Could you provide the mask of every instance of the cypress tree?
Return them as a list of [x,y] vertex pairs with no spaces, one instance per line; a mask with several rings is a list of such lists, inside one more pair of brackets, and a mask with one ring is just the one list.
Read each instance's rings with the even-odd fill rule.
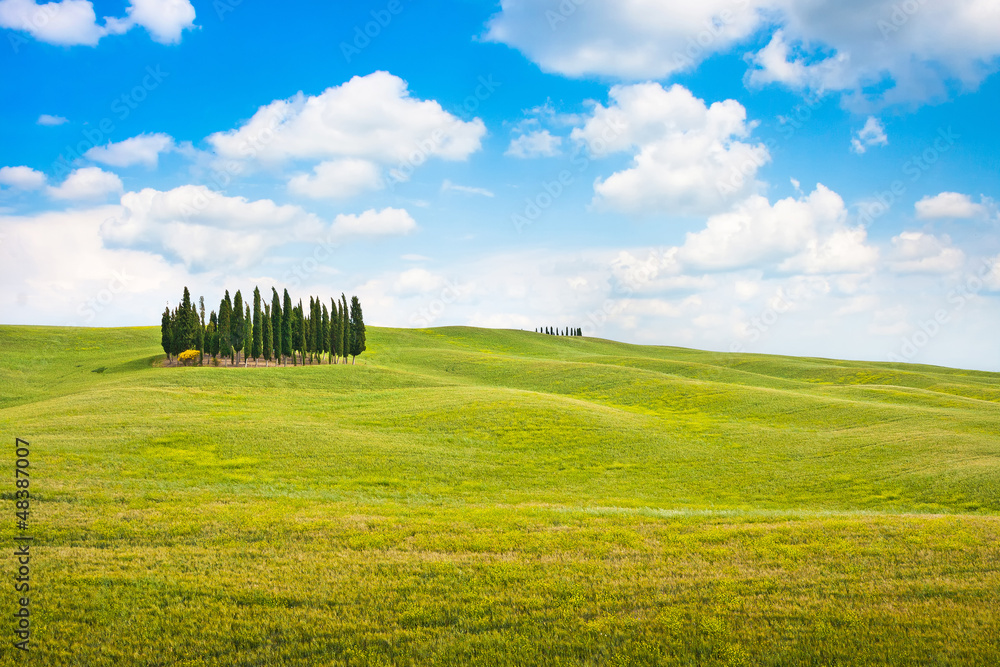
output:
[[161,345],[167,357],[169,363],[172,351],[172,329],[169,305],[167,305],[163,313],[161,320]]
[[320,328],[321,340],[321,353],[328,356],[330,349],[330,315],[325,304],[323,302],[321,317],[322,324]]
[[263,348],[264,344],[263,337],[261,297],[259,288],[255,286],[254,295],[253,326],[253,343],[251,352],[255,361],[255,367],[263,353]]
[[200,296],[199,299],[200,325],[198,330],[199,332],[199,348],[200,354],[199,361],[199,365],[203,365],[205,352],[206,338],[205,303],[204,296]]
[[244,355],[243,353],[244,367],[248,362],[248,355],[252,352],[253,340],[253,336],[252,315],[249,304],[245,304],[245,312],[243,320],[243,335],[242,333]]
[[304,310],[301,298],[296,309],[296,315],[295,322],[297,325],[297,342],[302,364],[305,365],[306,341],[306,326]]
[[319,361],[322,350],[322,335],[321,331],[322,323],[322,317],[319,298],[311,299],[311,320],[310,333],[312,337],[311,345],[314,357]]
[[366,348],[366,334],[361,305],[357,296],[352,296],[350,316],[351,324],[351,344],[352,366],[356,360],[356,356],[362,354]]
[[271,312],[273,341],[272,345],[273,349],[273,354],[277,364],[280,360],[282,355],[281,346],[281,308],[280,297],[274,287],[272,287],[272,293]]
[[331,298],[330,321],[330,332],[329,330],[331,363],[339,363],[339,351],[341,328],[339,317],[339,312],[335,300]]
[[225,296],[220,304],[219,323],[219,353],[221,357],[229,357],[232,362],[231,311],[231,305],[229,301],[229,294],[227,290]]
[[342,292],[341,301],[341,317],[342,331],[341,352],[345,365],[347,362],[347,357],[350,352],[351,346],[350,341],[349,314],[346,296]]
[[263,331],[262,332],[263,339],[262,348],[262,354],[265,360],[265,366],[267,368],[272,357],[273,335],[273,328],[270,307],[265,303],[262,324]]
[[243,333],[244,306],[241,292],[237,290],[233,299],[233,309],[231,317],[232,337],[232,344],[236,354],[235,363],[239,362],[239,354],[243,347],[243,342],[244,338]]
[[209,322],[206,331],[207,345],[207,349],[213,360],[215,364],[219,350],[218,321],[218,316],[215,311],[211,311]]
[[292,313],[291,299],[286,288],[283,297],[283,307],[281,311],[282,320],[281,331],[281,350],[286,359],[284,363],[287,367],[287,356],[292,355],[292,329],[291,327]]

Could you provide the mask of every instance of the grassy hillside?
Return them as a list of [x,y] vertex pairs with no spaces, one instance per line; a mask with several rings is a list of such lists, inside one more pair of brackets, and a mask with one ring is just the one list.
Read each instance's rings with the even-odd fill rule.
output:
[[[160,368],[159,329],[99,330],[0,326],[0,429],[10,444],[16,435],[32,442],[34,664],[350,665],[427,664],[1000,664],[1000,375],[931,367],[714,353],[469,328],[369,331],[369,350],[355,365],[288,368]],[[12,481],[2,493],[11,518],[0,523],[0,540],[12,544]],[[17,664],[5,635],[1,664]],[[7,590],[0,611],[12,610],[14,593]]]

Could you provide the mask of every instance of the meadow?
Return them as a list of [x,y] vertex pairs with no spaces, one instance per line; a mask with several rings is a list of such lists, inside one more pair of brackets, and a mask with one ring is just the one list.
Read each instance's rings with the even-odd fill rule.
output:
[[[27,657],[11,648],[15,594],[8,583],[0,589],[0,665],[992,665],[1000,657],[1000,374],[911,365],[720,353],[480,328],[368,329],[368,351],[353,365],[262,368],[163,368],[158,328],[90,329],[0,326],[0,430],[6,443],[0,544],[14,551],[14,438],[31,442],[32,648]],[[6,582],[16,565],[8,554],[0,558]]]

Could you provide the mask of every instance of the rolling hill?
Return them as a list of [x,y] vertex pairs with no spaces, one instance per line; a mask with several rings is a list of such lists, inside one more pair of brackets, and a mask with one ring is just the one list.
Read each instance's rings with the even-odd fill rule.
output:
[[[46,665],[161,664],[217,665],[636,664],[1000,664],[1000,374],[911,365],[719,353],[464,327],[418,330],[368,328],[368,350],[355,365],[270,368],[163,368],[158,328],[88,329],[1,326],[0,331],[0,419],[12,469],[14,437],[31,441],[33,568],[33,658]],[[12,545],[14,522],[3,522],[0,539]],[[15,596],[9,589],[1,609],[10,614]],[[2,664],[18,664],[7,642]]]

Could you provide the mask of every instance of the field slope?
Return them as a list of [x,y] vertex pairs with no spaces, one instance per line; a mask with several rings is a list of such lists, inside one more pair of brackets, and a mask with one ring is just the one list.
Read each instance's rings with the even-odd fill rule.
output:
[[[1000,664],[1000,374],[917,366],[716,353],[484,329],[369,330],[369,350],[355,365],[276,368],[162,368],[158,328],[108,330],[0,326],[0,424],[10,471],[15,436],[31,441],[33,665],[667,665]],[[3,484],[2,545],[13,545],[13,473]],[[0,664],[29,664],[11,648],[9,623],[0,624]],[[10,620],[16,594],[5,585],[0,610]],[[15,567],[9,555],[2,565],[6,581]]]

